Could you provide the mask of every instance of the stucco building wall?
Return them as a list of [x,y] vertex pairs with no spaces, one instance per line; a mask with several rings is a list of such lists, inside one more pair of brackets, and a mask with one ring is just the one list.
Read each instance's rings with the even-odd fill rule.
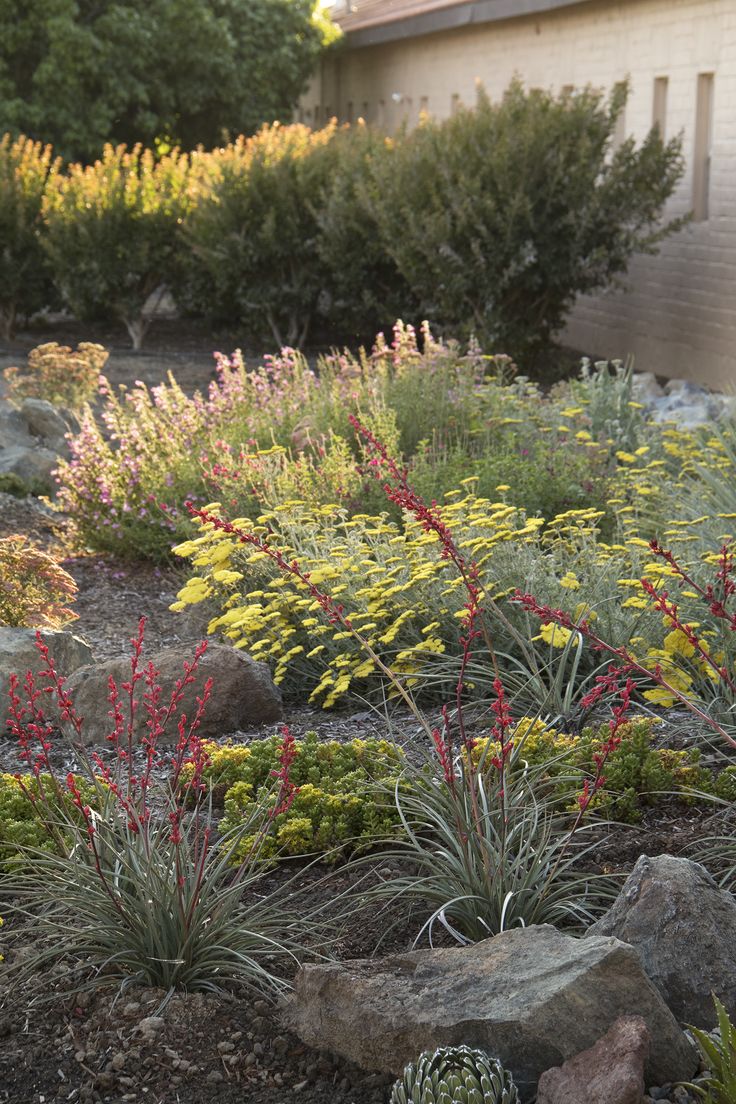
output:
[[[318,126],[333,114],[346,121],[361,117],[390,131],[404,119],[414,122],[422,109],[446,118],[458,102],[472,103],[480,80],[492,97],[500,96],[515,73],[528,84],[554,89],[591,84],[605,89],[628,76],[632,87],[625,119],[625,133],[642,139],[653,123],[655,78],[667,78],[665,136],[683,132],[687,171],[666,213],[684,213],[692,208],[698,141],[710,156],[707,216],[664,242],[659,255],[635,257],[627,281],[627,290],[581,299],[563,336],[570,345],[603,356],[635,355],[638,368],[723,386],[736,385],[736,3],[732,0],[588,0],[533,14],[422,34],[412,33],[410,20],[401,24],[401,37],[371,45],[352,46],[362,33],[347,34],[345,44],[322,68],[302,102],[302,119]],[[707,111],[696,126],[698,79],[712,74],[712,107],[709,139]]]

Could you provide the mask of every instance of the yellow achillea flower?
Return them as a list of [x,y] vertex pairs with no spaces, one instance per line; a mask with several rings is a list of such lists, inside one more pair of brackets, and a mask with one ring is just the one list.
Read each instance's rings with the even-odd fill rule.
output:
[[[540,634],[532,639],[541,639],[552,646],[561,649],[565,647],[573,635],[572,631],[565,627],[550,622],[541,624]],[[580,637],[578,636],[576,646],[580,647]]]
[[[695,652],[695,647],[686,634],[682,629],[677,628],[673,630],[665,636],[663,644],[665,651],[672,655],[678,655],[688,658],[692,657]],[[688,628],[696,628],[695,624],[690,624]]]
[[580,583],[576,575],[571,571],[567,571],[564,576],[560,580],[560,585],[564,588],[574,590],[579,589]]

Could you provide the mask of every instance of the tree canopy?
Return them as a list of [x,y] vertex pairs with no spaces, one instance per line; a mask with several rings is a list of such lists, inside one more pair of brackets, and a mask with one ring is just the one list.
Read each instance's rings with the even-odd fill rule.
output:
[[51,143],[65,159],[89,159],[98,155],[106,141],[149,144],[162,141],[187,147],[216,145],[228,135],[253,132],[260,124],[289,116],[323,48],[337,33],[315,0],[27,0],[20,8],[14,0],[0,0],[0,133],[6,130]]

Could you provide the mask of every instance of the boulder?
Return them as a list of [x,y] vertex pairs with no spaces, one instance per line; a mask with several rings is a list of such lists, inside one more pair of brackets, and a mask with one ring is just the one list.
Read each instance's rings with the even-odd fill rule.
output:
[[75,419],[66,412],[45,400],[37,398],[25,398],[19,411],[24,420],[30,433],[34,436],[41,439],[50,447],[60,450],[65,449],[65,435],[79,428]]
[[[16,628],[2,626],[0,630],[0,735],[7,735],[8,695],[11,674],[18,674],[22,681],[28,669],[37,674],[42,664],[35,642],[37,630],[30,628]],[[91,649],[84,640],[68,631],[42,629],[39,634],[49,649],[57,669],[63,676],[93,661]],[[42,707],[50,714],[49,703],[46,699]]]
[[[271,679],[268,667],[230,646],[210,642],[200,664],[196,681],[187,688],[176,715],[183,713],[192,718],[196,709],[195,697],[201,695],[206,680],[211,676],[213,680],[213,691],[205,711],[199,733],[205,739],[220,739],[230,733],[261,724],[279,721],[283,715],[281,693]],[[78,669],[66,683],[78,713],[85,719],[84,738],[87,743],[100,743],[109,731],[108,681],[111,675],[119,686],[130,678],[130,660],[125,657]],[[177,680],[183,677],[183,663],[192,659],[192,648],[171,647],[147,657],[159,672],[159,681],[163,689],[162,704],[167,702]],[[138,713],[139,735],[145,731],[146,714],[141,707]],[[176,723],[169,725],[168,740],[174,743],[177,738]]]
[[636,372],[633,377],[633,389],[635,396],[638,400],[659,398],[664,394],[664,390],[657,380],[655,374],[651,372]]
[[732,1016],[736,1016],[736,901],[730,893],[720,889],[703,866],[688,859],[665,855],[655,857],[641,856],[610,910],[588,930],[588,937],[614,936],[635,948],[645,971],[679,1021],[709,1030],[717,1023],[710,992],[715,992]]
[[37,443],[29,432],[27,424],[19,410],[6,403],[0,403],[0,451],[13,446],[18,447],[30,448]]
[[59,463],[59,453],[40,446],[35,440],[28,447],[21,445],[12,445],[8,447],[0,448],[0,473],[13,473],[28,483],[38,479],[52,486],[52,473]]
[[440,1046],[466,1044],[496,1055],[512,1073],[523,1095],[533,1092],[542,1073],[594,1045],[620,1017],[637,1014],[643,1018],[653,1040],[645,1071],[650,1083],[689,1079],[697,1065],[695,1052],[644,971],[634,950],[616,939],[601,937],[577,939],[546,925],[511,930],[473,945],[459,948],[414,951],[380,960],[362,960],[303,966],[283,1010],[284,1022],[308,1045],[333,1051],[367,1069],[398,1075],[422,1052]]
[[536,1104],[641,1104],[645,1088],[644,1070],[650,1047],[650,1038],[646,1023],[640,1016],[619,1018],[600,1040],[592,1047],[557,1067],[543,1073],[539,1081]]

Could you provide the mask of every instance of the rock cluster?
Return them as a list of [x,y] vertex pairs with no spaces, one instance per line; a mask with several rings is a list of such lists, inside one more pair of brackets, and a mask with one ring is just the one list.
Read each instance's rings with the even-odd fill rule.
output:
[[736,396],[712,391],[691,381],[683,379],[672,379],[661,385],[652,372],[643,372],[633,375],[634,393],[637,400],[643,404],[652,420],[659,423],[675,421],[679,428],[687,429],[726,417],[733,417],[736,413]]
[[66,434],[78,431],[78,423],[70,412],[54,406],[45,400],[34,398],[26,398],[18,409],[5,401],[0,400],[0,474],[14,474],[28,483],[39,482],[47,485],[51,489],[53,482],[51,475],[60,457],[67,454]]
[[467,947],[416,951],[379,960],[360,960],[303,967],[284,1009],[284,1022],[309,1045],[328,1049],[366,1069],[398,1075],[422,1050],[464,1044],[485,1049],[510,1069],[525,1098],[536,1089],[538,1104],[634,1104],[654,1100],[690,1101],[688,1089],[676,1082],[692,1080],[699,1060],[682,1026],[714,1026],[713,991],[736,1018],[736,902],[697,862],[665,855],[640,858],[609,912],[578,939],[547,926],[514,929]]

